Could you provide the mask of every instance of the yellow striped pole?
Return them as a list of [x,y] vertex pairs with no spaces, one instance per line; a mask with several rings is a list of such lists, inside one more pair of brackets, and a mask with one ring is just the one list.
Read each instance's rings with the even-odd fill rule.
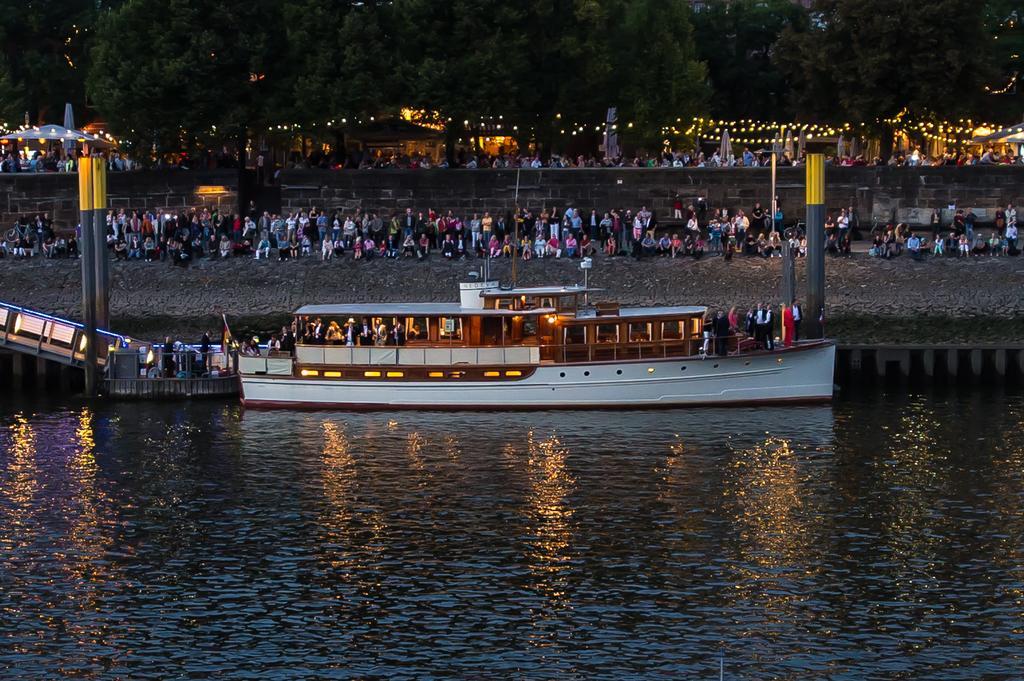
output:
[[92,157],[93,207],[92,215],[93,225],[95,276],[96,323],[100,329],[109,329],[109,252],[106,241],[106,214],[108,205],[107,194],[107,176],[106,159],[100,156]]
[[82,278],[83,319],[85,330],[85,389],[88,396],[96,395],[98,370],[97,357],[97,314],[95,298],[96,280],[95,260],[93,254],[95,248],[93,236],[94,190],[93,164],[91,158],[86,156],[78,158],[79,197],[80,201],[79,250]]
[[823,338],[823,313],[825,301],[825,236],[824,232],[825,212],[825,169],[824,154],[814,153],[806,156],[806,213],[807,263],[807,305],[803,312],[802,324],[807,330],[806,338]]

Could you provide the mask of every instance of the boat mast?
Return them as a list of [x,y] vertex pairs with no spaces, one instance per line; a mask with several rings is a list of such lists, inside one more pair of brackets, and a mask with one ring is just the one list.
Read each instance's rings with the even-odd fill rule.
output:
[[511,271],[511,284],[514,289],[517,284],[517,266],[519,243],[519,233],[520,211],[518,200],[520,181],[521,168],[517,168],[516,181],[514,196],[514,210],[513,221],[514,225],[513,248],[513,253]]

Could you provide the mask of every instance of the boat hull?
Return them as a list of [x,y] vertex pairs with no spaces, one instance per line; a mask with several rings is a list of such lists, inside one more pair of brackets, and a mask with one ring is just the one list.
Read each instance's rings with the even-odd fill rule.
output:
[[771,353],[632,361],[540,365],[531,375],[515,381],[342,380],[242,374],[242,400],[246,407],[305,409],[508,409],[629,408],[823,402],[832,399],[835,346],[832,342],[817,342]]

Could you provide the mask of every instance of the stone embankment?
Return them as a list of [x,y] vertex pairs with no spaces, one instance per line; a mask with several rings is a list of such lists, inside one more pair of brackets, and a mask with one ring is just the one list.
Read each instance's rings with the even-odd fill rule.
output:
[[[218,334],[222,312],[241,331],[268,332],[298,306],[317,303],[447,301],[457,299],[457,284],[482,265],[480,261],[384,261],[360,262],[347,259],[325,263],[308,258],[292,262],[235,260],[199,262],[185,269],[162,263],[111,263],[111,307],[114,329],[150,339],[167,334],[193,338],[205,329]],[[940,259],[917,263],[905,258],[885,262],[858,255],[848,259],[829,259],[826,320],[829,335],[845,342],[1020,342],[1024,337],[1024,258]],[[711,256],[700,261],[657,259],[638,262],[628,258],[597,258],[590,273],[590,284],[606,290],[594,299],[618,299],[623,305],[704,304],[713,308],[746,307],[759,301],[779,303],[780,259],[736,258],[730,262]],[[17,261],[0,260],[0,299],[78,319],[82,303],[78,260]],[[576,261],[546,259],[517,263],[520,285],[569,284],[584,280]],[[499,260],[492,274],[507,283],[511,263]],[[804,290],[800,265],[798,290]]]

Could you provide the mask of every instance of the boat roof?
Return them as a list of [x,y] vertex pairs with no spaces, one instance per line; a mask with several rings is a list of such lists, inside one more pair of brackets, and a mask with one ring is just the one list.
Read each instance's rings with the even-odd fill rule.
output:
[[536,296],[540,295],[579,294],[589,292],[603,291],[603,289],[573,285],[571,286],[548,286],[528,287],[502,288],[494,288],[482,290],[480,294],[484,298],[499,297],[504,297],[518,295]]
[[[527,314],[558,314],[555,308],[536,308],[529,310],[486,309],[466,308],[455,302],[449,303],[393,303],[373,304],[307,305],[296,310],[294,314],[299,316],[350,317],[376,316],[380,317],[399,316],[511,316]],[[673,307],[642,307],[620,308],[617,312],[599,317],[609,319],[624,318],[674,316],[704,316],[708,309],[704,306],[675,306]],[[578,310],[575,318],[588,319],[597,317],[595,309]]]
[[[349,317],[370,316],[458,316],[462,315],[483,316],[512,316],[525,314],[521,310],[464,308],[457,302],[450,303],[395,303],[373,304],[315,305],[304,306],[295,311],[294,315],[307,316]],[[552,314],[557,311],[553,308],[536,308],[528,311],[529,314]]]

